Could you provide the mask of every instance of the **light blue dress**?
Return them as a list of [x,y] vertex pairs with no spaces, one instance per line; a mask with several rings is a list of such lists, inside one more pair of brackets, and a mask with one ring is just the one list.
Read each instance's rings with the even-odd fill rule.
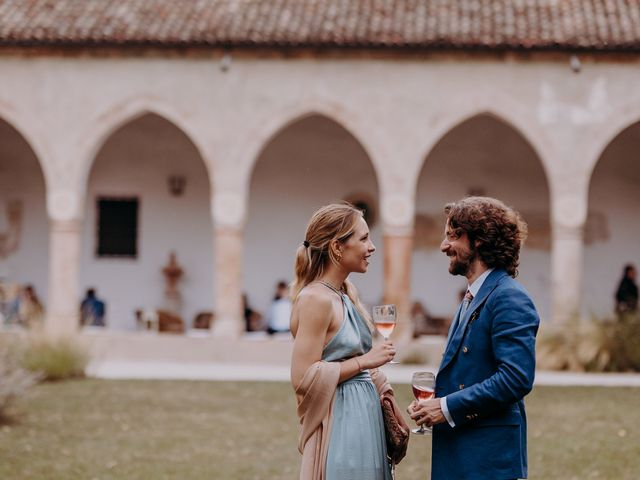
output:
[[[326,480],[392,480],[391,471],[386,455],[386,446],[384,426],[379,396],[367,370],[339,384],[336,391],[333,407],[333,418],[326,464]],[[326,361],[340,361],[368,352],[372,345],[372,337],[368,326],[358,313],[347,295],[342,294],[344,306],[344,320],[338,331],[323,350],[322,359]]]

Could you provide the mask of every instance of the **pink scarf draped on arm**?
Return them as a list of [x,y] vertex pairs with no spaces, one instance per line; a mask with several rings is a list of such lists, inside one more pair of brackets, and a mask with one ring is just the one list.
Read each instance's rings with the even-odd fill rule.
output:
[[333,401],[340,376],[340,364],[336,362],[330,362],[318,361],[309,367],[299,385],[295,387],[298,405],[297,412],[301,425],[298,448],[302,455],[300,480],[325,480],[325,469],[332,418]]
[[380,396],[387,395],[394,395],[393,389],[387,379],[386,375],[380,370],[378,368],[370,370],[370,374],[377,391]]

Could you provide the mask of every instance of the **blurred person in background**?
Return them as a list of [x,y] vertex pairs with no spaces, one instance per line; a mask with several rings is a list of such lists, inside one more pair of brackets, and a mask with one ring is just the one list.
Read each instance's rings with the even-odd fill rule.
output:
[[275,333],[282,333],[290,331],[291,303],[289,296],[289,285],[284,281],[278,281],[276,288],[276,292],[272,303],[270,306],[267,316],[267,332],[271,335]]
[[247,294],[246,293],[242,295],[243,306],[245,325],[245,331],[248,332],[258,331],[262,331],[264,328],[262,324],[262,318],[263,318],[261,313],[253,309],[249,302]]
[[30,329],[39,328],[43,325],[44,313],[44,309],[36,293],[33,285],[28,284],[22,289],[18,298],[17,312],[20,324]]
[[627,264],[624,268],[623,276],[620,282],[615,296],[616,304],[615,310],[617,314],[634,313],[638,312],[638,287],[636,283],[637,272],[635,266],[631,264]]
[[105,303],[96,297],[96,292],[94,288],[88,288],[85,297],[81,302],[80,311],[81,325],[90,326],[96,326],[105,327]]

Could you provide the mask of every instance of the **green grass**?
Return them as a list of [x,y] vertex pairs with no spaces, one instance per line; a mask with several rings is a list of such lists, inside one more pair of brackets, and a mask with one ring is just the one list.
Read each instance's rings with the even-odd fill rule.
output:
[[[298,479],[299,455],[296,448],[298,427],[292,390],[286,383],[75,380],[37,385],[14,409],[15,422],[0,427],[0,479],[128,479],[211,479],[240,480],[265,479]],[[538,387],[528,398],[530,479],[636,479],[640,470],[640,388],[564,388]],[[411,439],[408,455],[397,469],[397,479],[427,479],[431,438],[416,437]],[[402,406],[410,402],[410,388],[405,384],[395,387]]]

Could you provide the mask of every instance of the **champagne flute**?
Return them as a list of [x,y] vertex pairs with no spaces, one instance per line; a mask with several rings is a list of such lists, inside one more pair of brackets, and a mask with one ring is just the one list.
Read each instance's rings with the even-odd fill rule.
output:
[[[415,372],[412,377],[412,388],[414,397],[419,401],[433,398],[435,394],[435,375],[431,372],[422,371],[418,372]],[[420,435],[432,435],[432,427],[427,427],[423,424],[418,428],[412,430],[412,433]]]
[[[388,340],[396,325],[396,306],[392,304],[385,305],[373,306],[373,319],[377,330],[383,337],[385,341]],[[389,364],[397,364],[398,362],[391,360]]]

